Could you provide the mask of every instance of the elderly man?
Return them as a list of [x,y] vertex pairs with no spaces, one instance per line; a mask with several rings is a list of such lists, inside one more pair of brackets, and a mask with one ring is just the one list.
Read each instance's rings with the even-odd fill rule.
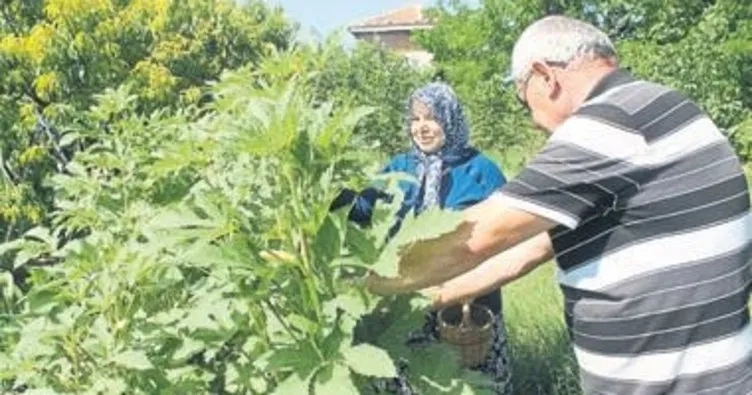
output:
[[[436,292],[438,305],[474,295],[518,278],[555,255],[559,270],[558,279],[566,301],[565,312],[586,394],[752,394],[752,330],[747,307],[752,276],[750,268],[752,227],[747,183],[735,153],[725,137],[695,103],[670,88],[637,79],[618,67],[615,48],[605,34],[589,24],[561,16],[550,16],[529,25],[516,43],[512,58],[512,72],[521,102],[528,107],[536,124],[552,133],[545,147],[518,176],[489,199],[467,210],[466,221],[453,232],[412,246],[401,257],[402,279],[370,278],[370,286],[375,292],[389,293],[413,291],[444,282]],[[431,276],[415,275],[431,269]]]

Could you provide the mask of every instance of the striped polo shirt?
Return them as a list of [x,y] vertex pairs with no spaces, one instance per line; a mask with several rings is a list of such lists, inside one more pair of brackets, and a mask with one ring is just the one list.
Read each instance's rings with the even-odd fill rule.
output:
[[750,268],[752,225],[748,187],[740,162],[727,139],[697,105],[676,91],[654,83],[638,80],[623,70],[615,70],[599,82],[581,108],[555,131],[543,149],[516,178],[493,196],[506,204],[541,216],[560,224],[550,231],[558,266],[558,278],[565,300],[566,320],[574,345],[584,391],[589,394],[684,394],[723,395],[752,393],[752,336],[748,308],[752,272]]

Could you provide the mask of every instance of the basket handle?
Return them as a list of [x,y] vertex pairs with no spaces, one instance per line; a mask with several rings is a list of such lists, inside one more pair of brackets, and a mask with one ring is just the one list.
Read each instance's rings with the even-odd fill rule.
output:
[[469,302],[465,302],[462,306],[462,317],[461,326],[466,328],[470,328],[471,326],[471,313],[470,304]]

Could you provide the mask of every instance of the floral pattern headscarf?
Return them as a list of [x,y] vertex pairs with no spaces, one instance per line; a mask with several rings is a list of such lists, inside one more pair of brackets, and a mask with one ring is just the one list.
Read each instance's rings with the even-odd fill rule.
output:
[[415,91],[409,98],[407,109],[408,135],[412,141],[412,136],[410,132],[410,117],[413,102],[417,100],[423,103],[431,110],[434,117],[442,127],[445,135],[445,143],[438,152],[429,154],[424,152],[413,142],[412,152],[418,162],[417,167],[417,177],[424,187],[424,193],[420,211],[439,205],[442,176],[444,168],[464,159],[472,151],[469,145],[469,129],[458,98],[452,89],[447,84],[439,82],[433,82]]

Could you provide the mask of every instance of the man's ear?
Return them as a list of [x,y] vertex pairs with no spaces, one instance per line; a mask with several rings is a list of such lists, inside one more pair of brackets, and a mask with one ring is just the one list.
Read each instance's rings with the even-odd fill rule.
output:
[[546,85],[547,89],[547,94],[550,99],[556,99],[560,95],[561,91],[561,87],[558,82],[556,74],[552,67],[547,64],[543,62],[534,62],[532,66],[532,71],[540,75]]
[[534,61],[531,67],[531,71],[538,74],[542,77],[544,81],[548,82],[552,76],[552,71],[549,66],[542,62]]

